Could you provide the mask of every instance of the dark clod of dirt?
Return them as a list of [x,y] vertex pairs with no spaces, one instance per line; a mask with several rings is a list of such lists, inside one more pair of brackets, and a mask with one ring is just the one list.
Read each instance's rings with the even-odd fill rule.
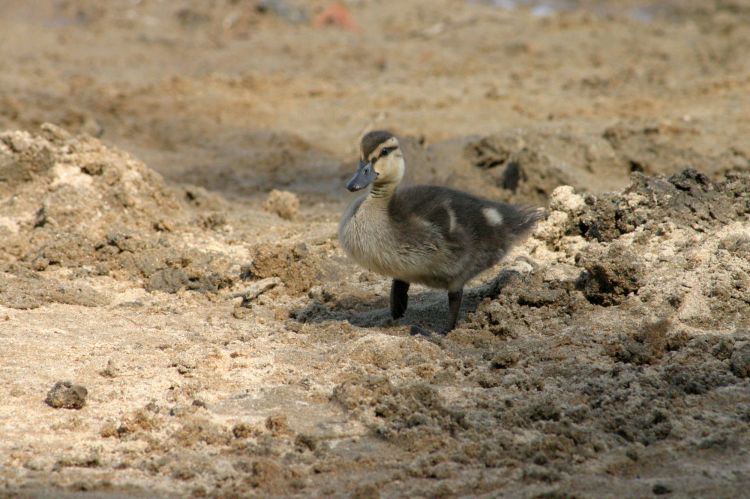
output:
[[495,354],[491,361],[491,367],[495,369],[506,369],[514,366],[518,362],[520,358],[520,353],[517,351],[505,350],[499,352]]
[[577,255],[576,264],[587,269],[581,275],[577,284],[578,287],[592,304],[607,306],[617,305],[622,302],[625,297],[631,293],[637,292],[640,286],[642,270],[638,260],[625,246],[613,244],[605,251],[594,250],[586,254]]
[[622,334],[616,342],[607,347],[607,353],[616,360],[623,362],[632,363],[637,365],[652,364],[656,363],[663,355],[668,345],[667,338],[667,334],[670,328],[670,322],[664,319],[654,322],[647,322],[637,330],[631,334]]
[[740,347],[735,349],[730,359],[732,372],[738,377],[745,378],[750,377],[750,343],[746,343]]
[[352,495],[352,499],[379,499],[381,496],[379,491],[376,485],[372,484],[365,484],[357,486]]
[[655,495],[661,495],[670,494],[673,490],[668,486],[662,483],[658,483],[653,486],[652,491]]
[[278,435],[287,434],[291,432],[288,423],[287,417],[282,414],[270,415],[266,420],[265,423],[266,428],[271,431],[273,435],[277,436]]
[[662,376],[671,386],[678,393],[697,395],[706,393],[718,387],[730,385],[736,382],[736,379],[729,373],[724,364],[714,359],[706,358],[701,364],[695,365],[668,365],[663,369]]
[[[212,293],[231,285],[233,281],[227,270],[226,262],[213,258],[209,255],[203,255],[194,253],[175,258],[165,258],[157,257],[155,262],[146,262],[146,255],[140,255],[139,263],[146,263],[145,267],[167,265],[165,267],[150,273],[145,288],[149,291],[161,291],[169,293],[175,293],[183,289],[207,293]],[[150,268],[145,271],[150,272]]]
[[239,423],[232,428],[232,433],[234,437],[238,439],[242,439],[256,436],[259,434],[259,430],[255,427],[251,425],[244,423]]
[[579,215],[571,217],[568,229],[569,234],[581,235],[590,240],[609,242],[642,226],[656,228],[667,221],[689,226],[699,231],[705,231],[717,223],[728,223],[750,212],[750,177],[745,174],[728,174],[725,180],[715,183],[703,174],[691,169],[687,169],[668,178],[647,176],[639,173],[632,174],[631,185],[621,193],[608,193],[597,197],[587,196],[586,208]]
[[168,268],[166,269],[162,269],[151,275],[146,285],[146,289],[150,291],[163,291],[169,293],[174,293],[187,286],[190,280],[185,270],[177,268]]
[[58,381],[48,393],[46,398],[45,403],[54,408],[79,409],[83,408],[88,392],[86,388],[80,385],[75,385],[68,381]]
[[296,437],[295,442],[295,446],[303,450],[306,449],[312,451],[316,450],[318,444],[318,440],[315,436],[306,434],[301,434]]

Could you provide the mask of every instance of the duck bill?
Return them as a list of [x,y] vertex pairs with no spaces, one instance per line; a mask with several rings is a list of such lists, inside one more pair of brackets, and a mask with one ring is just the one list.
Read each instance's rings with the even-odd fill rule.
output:
[[364,161],[360,161],[355,175],[351,178],[347,184],[347,189],[352,192],[360,190],[371,184],[377,176],[377,174],[374,170],[371,163]]

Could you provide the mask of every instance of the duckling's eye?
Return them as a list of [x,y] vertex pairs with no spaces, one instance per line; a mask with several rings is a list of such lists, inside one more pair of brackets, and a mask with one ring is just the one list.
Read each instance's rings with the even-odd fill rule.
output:
[[380,157],[384,157],[389,155],[388,154],[394,150],[396,149],[394,148],[384,148],[381,152]]

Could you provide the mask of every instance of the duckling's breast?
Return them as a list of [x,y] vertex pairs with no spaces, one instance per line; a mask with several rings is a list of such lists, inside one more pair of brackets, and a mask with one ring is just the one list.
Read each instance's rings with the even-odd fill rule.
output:
[[[409,234],[403,234],[404,226],[390,219],[387,211],[375,206],[371,206],[365,201],[362,206],[354,207],[354,212],[343,218],[339,232],[339,238],[343,248],[350,257],[360,265],[374,272],[410,282],[416,282],[435,287],[445,287],[447,276],[451,269],[446,255],[442,255],[438,244],[430,236],[429,227],[409,227]],[[422,235],[414,234],[415,230],[425,231]]]
[[365,203],[348,218],[342,221],[339,236],[342,246],[348,255],[359,264],[368,269],[379,273],[390,274],[400,266],[398,262],[398,242],[393,236],[386,212],[369,206]]

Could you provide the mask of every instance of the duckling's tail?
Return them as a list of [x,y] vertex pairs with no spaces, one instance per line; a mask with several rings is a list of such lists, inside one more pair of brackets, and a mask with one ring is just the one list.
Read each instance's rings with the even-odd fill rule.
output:
[[526,238],[533,230],[538,222],[546,218],[547,214],[543,209],[520,206],[510,206],[509,215],[506,219],[506,227],[513,238],[514,242],[519,242]]

